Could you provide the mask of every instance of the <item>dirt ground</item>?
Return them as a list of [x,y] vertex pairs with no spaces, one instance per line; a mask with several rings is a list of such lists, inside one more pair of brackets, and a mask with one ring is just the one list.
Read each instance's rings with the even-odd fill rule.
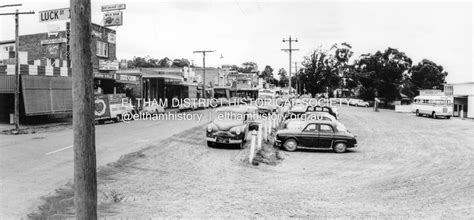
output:
[[[163,142],[153,144],[139,157],[105,179],[99,179],[99,201],[106,209],[101,210],[101,215],[120,218],[189,217],[205,218],[210,217],[349,217],[374,218],[380,217],[401,218],[474,218],[474,121],[457,119],[433,119],[385,110],[374,112],[370,108],[340,107],[341,120],[351,132],[358,136],[359,148],[343,154],[336,154],[330,151],[300,151],[288,153],[283,161],[275,166],[263,165],[253,166],[243,162],[247,152],[228,148],[210,148],[206,146],[204,126],[175,135]],[[111,197],[120,199],[114,202]]]

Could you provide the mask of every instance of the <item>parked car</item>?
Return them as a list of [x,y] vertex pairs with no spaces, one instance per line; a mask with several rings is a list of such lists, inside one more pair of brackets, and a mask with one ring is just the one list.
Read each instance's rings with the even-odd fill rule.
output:
[[181,102],[178,107],[178,109],[180,112],[189,111],[197,110],[198,108],[198,103],[196,101],[192,100],[189,101],[191,102]]
[[248,131],[255,127],[255,123],[250,116],[255,113],[255,109],[244,106],[240,107],[223,107],[217,109],[212,121],[208,125],[206,131],[206,138],[208,146],[213,146],[216,144],[237,144],[242,148],[247,136]]
[[261,114],[270,114],[276,111],[277,107],[278,107],[275,102],[275,101],[270,102],[265,102],[257,106],[258,108],[258,112]]
[[338,124],[326,121],[309,121],[302,125],[300,124],[293,125],[288,129],[284,129],[277,131],[274,144],[288,151],[294,151],[299,148],[327,149],[331,149],[337,153],[343,153],[349,148],[353,148],[357,147],[357,141],[355,136],[349,132],[338,129]]
[[369,107],[370,104],[367,102],[362,100],[358,100],[355,104],[355,106],[364,107]]
[[296,121],[308,122],[311,121],[328,121],[336,124],[337,125],[337,129],[341,131],[345,131],[349,132],[345,126],[332,115],[327,112],[306,112],[305,114],[298,118],[294,119],[289,119],[283,122],[282,128],[287,128],[289,123],[293,123]]
[[308,106],[306,112],[326,112],[330,114],[336,118],[337,119],[338,119],[338,115],[333,109],[333,107],[327,106]]
[[308,105],[306,103],[302,102],[299,100],[294,100],[291,106],[288,111],[288,113],[286,116],[286,118],[293,118],[298,117],[303,114],[306,113]]

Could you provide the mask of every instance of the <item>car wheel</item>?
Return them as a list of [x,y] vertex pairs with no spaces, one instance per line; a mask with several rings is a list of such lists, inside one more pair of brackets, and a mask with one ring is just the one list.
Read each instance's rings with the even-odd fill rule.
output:
[[417,109],[415,113],[416,116],[420,116],[419,110]]
[[284,142],[283,146],[286,151],[291,151],[289,152],[295,151],[297,147],[297,143],[296,140],[292,139],[288,139]]
[[450,119],[450,116],[445,117],[448,119]]
[[347,147],[345,143],[336,143],[336,144],[333,148],[334,152],[339,153],[344,153],[346,151]]
[[215,143],[210,141],[207,141],[207,146],[210,147],[214,147],[215,145]]
[[121,119],[120,115],[117,115],[114,119],[115,124],[116,123],[120,121]]
[[432,113],[432,118],[437,119],[437,116],[435,112]]

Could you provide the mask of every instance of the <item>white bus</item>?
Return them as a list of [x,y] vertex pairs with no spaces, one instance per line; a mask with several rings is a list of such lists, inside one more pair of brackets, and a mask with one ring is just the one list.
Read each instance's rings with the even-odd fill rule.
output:
[[258,98],[263,98],[261,99],[269,98],[274,99],[278,97],[278,95],[276,91],[271,89],[259,89],[258,92]]
[[444,96],[434,95],[433,96],[427,95],[421,95],[414,98],[414,102],[412,105],[412,109],[414,113],[418,116],[426,115],[433,118],[444,117],[448,119],[453,115],[453,97],[448,96]]

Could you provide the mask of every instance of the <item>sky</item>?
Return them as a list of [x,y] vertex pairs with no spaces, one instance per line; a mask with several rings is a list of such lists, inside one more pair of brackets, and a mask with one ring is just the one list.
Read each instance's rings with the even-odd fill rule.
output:
[[[92,0],[92,22],[101,24],[102,18],[101,5],[126,3],[122,26],[116,27],[117,35],[117,59],[130,59],[136,56],[149,56],[155,58],[186,58],[193,61],[196,65],[202,65],[202,55],[192,53],[196,50],[217,50],[206,56],[206,66],[218,66],[222,64],[240,64],[247,61],[256,62],[261,70],[268,64],[277,72],[280,68],[288,69],[289,64],[288,53],[281,51],[289,46],[281,40],[290,36],[299,40],[292,46],[300,50],[293,53],[293,61],[300,61],[313,50],[319,46],[328,48],[335,43],[347,42],[352,45],[355,59],[361,54],[371,53],[391,47],[404,52],[411,58],[415,64],[426,58],[443,66],[448,73],[447,83],[474,81],[474,46],[472,40],[474,36],[473,3],[469,1],[453,2],[444,1],[436,2],[383,1],[379,2],[361,1],[310,1],[220,0],[177,1],[125,0]],[[69,1],[51,0],[3,0],[0,5],[21,2],[24,6],[16,7],[22,11],[41,11],[69,7]],[[39,23],[39,13],[32,15],[21,15],[20,20],[20,34],[30,34],[48,31],[48,24]],[[0,41],[14,39],[14,16],[0,16]],[[0,13],[12,11],[16,8],[0,8]],[[56,24],[65,29],[64,21]]]

